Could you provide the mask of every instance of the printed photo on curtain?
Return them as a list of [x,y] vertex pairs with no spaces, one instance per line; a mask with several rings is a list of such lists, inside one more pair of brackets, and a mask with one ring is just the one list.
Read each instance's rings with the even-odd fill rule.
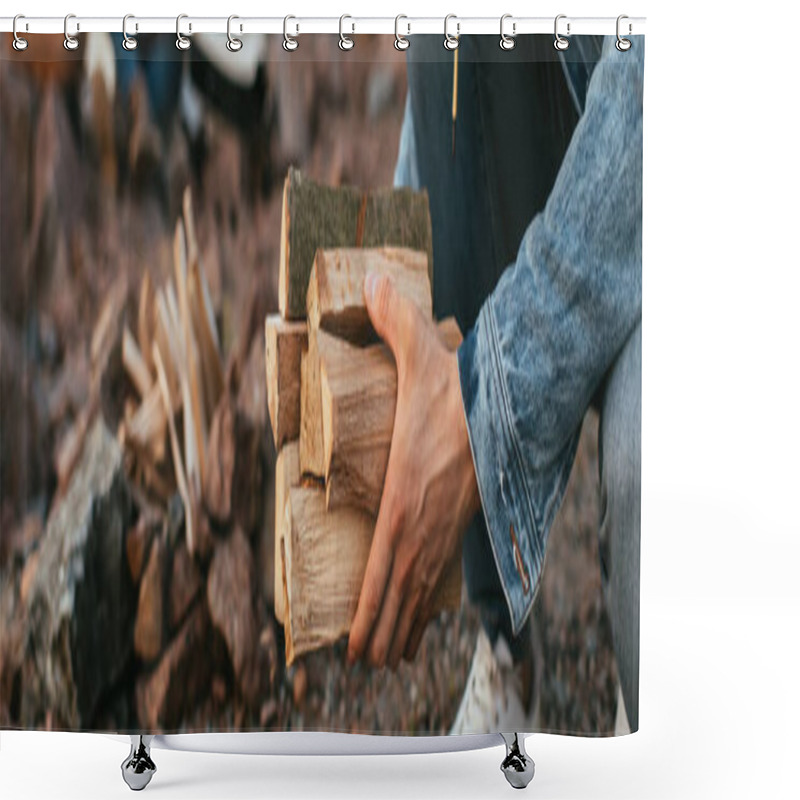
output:
[[0,728],[120,732],[315,731],[415,735],[541,731],[606,736],[638,729],[642,260],[642,129],[644,36],[625,51],[613,36],[573,36],[564,50],[546,35],[519,36],[510,50],[488,36],[414,36],[405,50],[387,35],[356,35],[349,50],[331,35],[302,35],[293,51],[275,35],[185,35],[143,34],[125,48],[119,33],[80,33],[69,50],[62,35],[32,35],[24,51],[0,40]]

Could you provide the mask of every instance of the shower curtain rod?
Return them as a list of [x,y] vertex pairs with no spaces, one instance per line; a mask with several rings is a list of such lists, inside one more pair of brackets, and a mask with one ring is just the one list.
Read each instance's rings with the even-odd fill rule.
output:
[[[359,17],[347,15],[340,21],[340,17],[235,17],[231,29],[236,35],[259,34],[288,34],[292,36],[307,34],[395,34],[396,30],[405,37],[420,34],[445,34],[445,21],[444,17]],[[558,30],[561,35],[617,34],[617,17],[572,17],[560,15]],[[449,18],[447,29],[452,35],[483,34],[500,34],[500,17],[456,17]],[[505,15],[503,29],[507,35],[554,34],[554,17],[518,17]],[[91,32],[122,32],[123,17],[87,17],[69,14],[68,29],[69,35]],[[138,17],[131,14],[126,25],[128,34],[176,33],[176,17]],[[17,34],[65,33],[65,17],[20,16],[17,22]],[[180,28],[182,35],[197,33],[228,33],[229,17],[200,17],[181,15]],[[646,17],[626,17],[623,22],[622,35],[627,36],[645,34]],[[0,17],[0,32],[13,32],[14,17]]]

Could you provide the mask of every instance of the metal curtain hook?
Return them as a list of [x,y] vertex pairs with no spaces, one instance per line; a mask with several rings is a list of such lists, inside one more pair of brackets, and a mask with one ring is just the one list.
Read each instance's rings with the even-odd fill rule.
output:
[[[182,51],[188,50],[191,45],[191,39],[182,34],[180,28],[181,20],[188,18],[188,14],[179,14],[176,19],[176,48]],[[192,26],[190,21],[189,26],[190,35],[192,30]]]
[[[123,37],[122,42],[122,47],[128,51],[132,51],[136,49],[138,45],[137,38],[128,36],[127,31],[127,21],[130,19],[135,19],[134,15],[128,14],[123,17],[122,28],[122,33]],[[135,29],[138,33],[138,22],[135,25]]]
[[[623,19],[629,19],[627,15],[621,15],[617,18],[616,31],[617,41],[615,47],[621,52],[627,51],[632,47],[632,43],[630,39],[622,37],[620,33],[620,24]],[[629,29],[629,35],[632,31],[632,24],[629,23],[628,27]]]
[[[288,15],[284,18],[283,33],[284,36],[283,47],[287,52],[293,52],[299,45],[298,39],[292,36],[288,33],[288,24],[290,20],[294,20],[296,19],[293,15]],[[299,33],[299,26],[297,26],[297,30]]]
[[[558,29],[559,20],[568,18],[566,14],[560,14],[555,17],[554,30],[555,39],[553,44],[556,50],[563,51],[569,48],[569,39],[560,36]],[[567,34],[570,35],[570,24],[568,21],[567,26]]]
[[[340,17],[339,24],[339,37],[340,35],[339,46],[342,51],[350,51],[354,46],[354,40],[344,35],[343,30],[343,24],[346,19],[352,19],[351,15],[345,14]],[[355,25],[353,22],[352,28],[352,32],[355,32]]]
[[[26,39],[19,36],[17,32],[18,25],[18,21],[25,18],[23,14],[19,14],[14,17],[12,26],[13,38],[12,46],[15,50],[21,52],[28,48],[29,43]],[[28,25],[26,22],[25,26],[26,32],[28,29]]]
[[[63,45],[66,50],[73,51],[77,49],[79,45],[79,40],[75,37],[69,34],[68,27],[70,19],[76,19],[76,14],[66,14],[64,21],[64,40]],[[79,24],[76,24],[76,30],[79,31]]]
[[[227,28],[227,34],[228,40],[226,44],[227,48],[230,52],[237,52],[242,49],[243,44],[242,40],[232,36],[231,27],[232,20],[237,20],[240,18],[234,14],[228,17]],[[242,27],[240,24],[240,32],[242,31]]]
[[512,21],[512,33],[509,37],[504,31],[504,24],[506,19],[512,19],[512,14],[504,14],[500,20],[500,40],[499,44],[500,48],[506,51],[512,50],[515,46],[516,27],[516,23]]
[[[401,19],[407,19],[406,15],[402,14],[395,17],[395,41],[394,46],[399,51],[406,51],[410,45],[410,41],[406,35],[401,35],[399,32],[399,23]],[[407,35],[410,35],[410,23],[407,23]]]
[[[452,51],[456,50],[459,45],[460,23],[457,19],[457,15],[453,14],[449,14],[445,17],[444,24],[444,42],[443,42],[445,49]],[[456,33],[454,36],[448,32],[448,24],[451,19],[456,19]]]

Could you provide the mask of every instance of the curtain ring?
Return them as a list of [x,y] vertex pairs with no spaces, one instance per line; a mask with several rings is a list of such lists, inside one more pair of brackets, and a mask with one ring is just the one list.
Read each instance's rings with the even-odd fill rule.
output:
[[[560,14],[555,17],[554,30],[555,39],[554,44],[555,49],[559,51],[565,51],[569,46],[569,40],[559,35],[558,24],[560,19],[566,19],[568,15]],[[567,35],[570,35],[570,24],[568,21],[567,26]]]
[[[298,48],[299,43],[296,37],[291,36],[288,32],[288,21],[297,19],[293,15],[288,15],[284,18],[283,33],[284,36],[283,47],[287,52],[292,52]],[[297,27],[299,33],[299,24]]]
[[399,51],[406,51],[410,45],[410,41],[407,37],[410,33],[410,23],[407,23],[407,35],[401,35],[399,32],[399,23],[401,19],[407,19],[407,15],[401,14],[396,17],[395,22],[395,41],[394,46]]
[[[69,20],[77,18],[75,14],[66,14],[64,21],[64,40],[63,45],[66,50],[71,51],[76,51],[79,45],[79,40],[75,37],[69,34],[68,28]],[[75,30],[79,30],[79,25],[78,23]]]
[[[17,30],[18,20],[27,18],[21,14],[17,14],[13,20],[12,33],[13,31],[13,40],[12,45],[15,50],[19,52],[26,50],[29,44],[29,43],[26,39],[19,36]],[[26,32],[28,26],[26,22]]]
[[[354,46],[354,40],[344,35],[343,30],[343,24],[346,19],[352,19],[351,15],[345,14],[340,17],[339,24],[339,37],[340,35],[339,46],[342,51],[350,51]],[[354,22],[352,28],[352,32],[356,31]]]
[[[237,20],[240,18],[234,14],[228,17],[227,28],[227,34],[228,40],[226,44],[227,49],[231,52],[237,52],[241,50],[243,45],[242,40],[232,36],[231,29],[231,24],[233,20]],[[240,24],[240,33],[243,27]]]
[[[122,42],[122,47],[127,51],[132,51],[136,49],[138,45],[138,40],[134,37],[129,37],[127,33],[127,21],[130,19],[135,19],[134,15],[128,14],[123,17],[122,28],[122,33],[123,37]],[[138,22],[135,25],[135,29],[138,33]]]
[[444,46],[446,50],[454,51],[458,48],[459,44],[460,26],[460,22],[457,21],[456,26],[456,34],[453,35],[448,32],[448,24],[451,19],[457,19],[457,15],[453,14],[449,14],[445,17],[444,24]]
[[502,50],[507,51],[514,49],[516,42],[515,43],[516,29],[516,23],[512,21],[512,33],[510,36],[504,33],[504,23],[506,19],[512,18],[512,14],[504,14],[500,20],[500,40],[499,45]]
[[[176,48],[182,51],[188,50],[191,45],[191,39],[181,33],[180,26],[181,20],[188,18],[188,14],[179,14],[176,19]],[[189,29],[190,35],[192,30],[191,21],[189,24]]]
[[[620,33],[620,22],[624,19],[629,19],[627,15],[621,15],[617,18],[616,31],[617,40],[615,45],[618,51],[622,52],[626,52],[632,47],[632,43],[630,39],[622,37]],[[632,30],[632,26],[629,22],[629,35]]]

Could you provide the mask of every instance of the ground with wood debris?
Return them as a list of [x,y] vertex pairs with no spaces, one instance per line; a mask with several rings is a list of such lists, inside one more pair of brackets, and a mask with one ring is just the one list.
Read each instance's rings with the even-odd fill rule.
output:
[[[277,44],[269,53],[257,120],[243,128],[210,101],[203,104],[200,131],[191,134],[184,118],[154,114],[146,80],[138,75],[123,98],[111,95],[98,73],[84,74],[79,55],[23,65],[0,59],[0,424],[0,725],[53,728],[206,730],[303,728],[354,731],[445,732],[453,720],[469,669],[478,625],[476,610],[465,605],[459,613],[445,612],[427,631],[416,660],[393,673],[345,666],[344,642],[305,656],[286,669],[282,628],[273,619],[273,449],[266,414],[263,320],[276,309],[282,180],[292,162],[323,183],[383,187],[391,184],[405,94],[404,62],[385,41],[359,40],[361,60],[341,59],[335,38],[315,37],[302,46],[318,58],[288,65]],[[542,726],[551,730],[613,731],[616,674],[597,561],[596,419],[589,416],[562,511],[551,536],[544,579],[535,610],[548,667],[542,682]],[[150,298],[191,270],[176,272],[176,224],[188,229],[184,191],[190,186],[193,226],[205,287],[189,278],[185,294],[178,284],[169,324],[195,326],[196,337],[173,331],[174,339],[197,339],[198,352],[207,352],[196,290],[207,292],[217,330],[222,384],[199,380],[197,397],[183,393],[182,378],[148,360],[146,343],[158,325],[139,322],[143,294]],[[174,433],[157,418],[158,441],[145,437],[146,452],[131,443],[131,423],[150,390],[169,395],[204,421],[195,437],[218,468],[208,486],[197,486],[196,451],[187,449],[186,415],[176,409]]]

